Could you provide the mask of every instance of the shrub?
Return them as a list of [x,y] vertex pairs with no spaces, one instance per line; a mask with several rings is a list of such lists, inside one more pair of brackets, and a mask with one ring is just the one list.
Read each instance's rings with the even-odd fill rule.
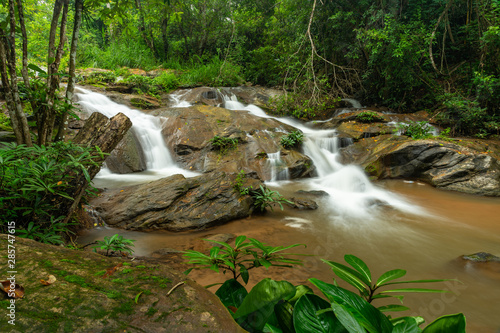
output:
[[172,90],[177,89],[179,85],[179,81],[175,74],[174,73],[166,72],[161,72],[163,73],[159,76],[154,78],[152,82],[154,85],[159,86],[165,91],[168,92]]
[[94,84],[107,83],[113,83],[115,82],[117,77],[116,73],[112,72],[94,72],[89,75],[85,78],[84,83],[90,85]]
[[377,113],[373,111],[363,111],[356,115],[356,120],[363,123],[368,123],[384,121],[384,118]]
[[260,185],[260,188],[256,190],[252,190],[250,193],[254,200],[254,206],[261,212],[265,212],[266,208],[269,207],[273,210],[273,206],[277,203],[280,207],[282,211],[283,209],[282,203],[294,204],[282,196],[279,192],[271,190],[267,188]]
[[113,252],[117,252],[119,255],[123,252],[131,254],[133,253],[132,247],[134,246],[133,243],[136,240],[127,239],[120,235],[116,234],[112,236],[105,236],[103,241],[97,240],[97,245],[93,246],[94,252],[96,252],[96,249],[99,248],[102,250],[106,250],[106,256],[108,256],[110,251]]
[[[0,148],[0,232],[6,232],[8,222],[15,221],[19,235],[39,241],[50,243],[62,243],[62,238],[54,236],[69,230],[68,225],[62,224],[61,220],[65,217],[66,210],[73,200],[70,195],[78,184],[74,184],[74,179],[82,173],[90,184],[91,180],[87,172],[88,167],[95,164],[95,149],[83,147],[70,143],[58,142],[48,146],[38,146],[28,147],[24,145],[6,144]],[[87,194],[93,193],[92,189],[87,189]]]
[[295,148],[302,144],[304,139],[303,135],[300,131],[296,130],[293,131],[286,135],[281,137],[280,142],[280,143],[284,148],[288,149]]
[[340,100],[340,98],[332,98],[327,96],[323,97],[319,100],[315,100],[304,97],[296,93],[288,93],[288,94],[272,98],[269,103],[272,108],[272,112],[280,116],[288,116],[300,119],[312,119],[318,115],[325,113],[328,109],[335,108]]
[[417,140],[422,139],[428,138],[432,136],[432,132],[433,130],[431,125],[426,121],[422,121],[420,122],[402,123],[398,124],[398,129],[401,133],[401,135],[405,135]]
[[228,150],[232,149],[236,149],[238,145],[238,139],[234,138],[224,137],[216,135],[211,139],[209,141],[214,149],[220,151],[221,154],[225,154]]
[[202,85],[213,86],[237,86],[243,84],[244,80],[241,75],[241,67],[229,61],[223,61],[217,56],[213,56],[209,61],[205,61],[199,57],[194,56],[185,74],[181,75],[181,86],[198,86]]

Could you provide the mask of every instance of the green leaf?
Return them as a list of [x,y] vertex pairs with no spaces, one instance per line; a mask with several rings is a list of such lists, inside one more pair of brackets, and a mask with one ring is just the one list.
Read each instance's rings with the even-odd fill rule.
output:
[[322,281],[314,278],[309,279],[309,281],[321,290],[329,300],[335,303],[343,305],[345,310],[347,305],[351,314],[355,311],[359,316],[360,324],[370,332],[375,333],[384,333],[392,331],[392,325],[385,315],[361,297],[347,290]]
[[336,316],[336,317],[346,330],[350,333],[364,333],[366,332],[359,322],[359,320],[352,312],[348,310],[346,306],[332,302],[331,306]]
[[295,333],[293,322],[293,313],[294,309],[292,305],[287,301],[283,302],[275,305],[274,310],[275,315],[280,328],[282,329],[283,333]]
[[456,281],[460,282],[459,280],[455,279],[427,279],[425,280],[418,280],[402,281],[387,283],[383,285],[387,285],[402,284],[415,283],[430,283],[439,282],[452,281]]
[[364,278],[360,273],[346,266],[339,263],[322,259],[321,260],[330,266],[335,274],[340,278],[353,286],[357,289],[362,293],[364,293],[366,289],[365,285],[363,284]]
[[382,312],[392,312],[405,311],[409,310],[409,308],[405,306],[393,304],[392,304],[390,305],[389,305],[377,307],[378,310]]
[[367,285],[371,285],[371,273],[366,263],[359,258],[353,255],[344,255],[344,260],[352,266],[365,278],[364,281]]
[[397,289],[381,291],[380,293],[382,294],[387,293],[408,292],[416,292],[435,293],[448,293],[451,291],[443,290],[432,289],[416,288],[400,288],[402,289]]
[[305,285],[299,285],[294,288],[296,288],[296,292],[293,298],[292,297],[289,301],[293,306],[303,295],[308,294],[314,294],[313,290],[309,287]]
[[273,312],[274,306],[281,300],[286,300],[291,298],[295,293],[295,287],[290,283],[286,281],[275,281],[268,278],[265,278],[255,285],[249,293],[235,314],[234,317],[243,328],[249,331],[258,331],[262,330],[266,322]]
[[43,74],[47,74],[46,71],[45,71],[39,67],[34,64],[28,64],[27,68],[31,69],[35,71]]
[[245,284],[247,284],[249,279],[249,274],[247,269],[243,264],[239,264],[240,270],[240,275]]
[[338,333],[345,332],[345,330],[337,319],[332,311],[330,311],[318,314],[318,311],[330,308],[330,304],[326,301],[318,296],[313,294],[304,294],[297,302],[294,308],[293,319],[294,327],[297,333],[322,332],[328,333],[333,332]]
[[239,236],[235,239],[235,248],[238,248],[242,242],[243,243],[246,239],[247,237],[243,235]]
[[417,320],[415,318],[411,317],[403,317],[398,323],[394,325],[393,332],[391,333],[417,333],[421,332],[421,330],[418,326]]
[[283,333],[283,331],[279,328],[267,322],[263,329],[263,332],[266,333]]
[[376,287],[379,287],[384,285],[389,281],[399,278],[404,277],[402,276],[406,275],[406,271],[401,269],[394,269],[396,270],[391,270],[386,272],[380,276],[376,283]]
[[466,321],[465,317],[462,312],[457,314],[447,315],[439,317],[425,328],[421,333],[443,333],[441,332],[465,333]]
[[215,293],[226,307],[232,306],[238,309],[243,302],[243,301],[248,294],[247,290],[237,281],[233,279],[231,279],[224,282],[224,283]]

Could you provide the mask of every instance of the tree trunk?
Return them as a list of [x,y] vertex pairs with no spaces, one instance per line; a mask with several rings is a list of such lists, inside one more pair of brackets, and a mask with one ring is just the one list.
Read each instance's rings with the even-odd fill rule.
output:
[[[76,61],[77,49],[79,37],[79,33],[81,25],[83,8],[83,0],[75,0],[75,12],[73,33],[72,38],[70,50],[69,63],[69,78],[66,91],[66,99],[68,103],[71,103],[74,94],[75,82],[75,75]],[[56,138],[57,141],[64,140],[68,127],[68,112],[64,111],[61,117],[59,125],[58,132]]]
[[[89,147],[93,147],[97,146],[103,153],[107,154],[111,153],[133,124],[128,117],[121,113],[119,113],[110,119],[100,113],[95,111],[85,123],[84,127],[77,134],[73,141],[74,143]],[[64,223],[67,223],[73,213],[78,207],[80,201],[88,185],[84,175],[80,175],[75,179],[74,186],[74,190],[71,196],[74,200],[68,209]],[[91,179],[97,174],[106,157],[95,152],[95,156],[100,156],[95,161],[97,165],[92,166],[87,170]]]

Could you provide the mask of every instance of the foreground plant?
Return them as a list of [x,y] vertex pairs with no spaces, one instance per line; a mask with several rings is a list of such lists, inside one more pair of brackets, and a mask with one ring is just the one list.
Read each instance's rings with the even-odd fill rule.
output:
[[284,148],[288,149],[295,148],[299,146],[303,143],[304,138],[302,133],[296,130],[293,131],[286,135],[281,137],[280,142],[280,143]]
[[[208,268],[218,272],[222,270],[224,274],[226,271],[230,272],[234,280],[241,278],[245,284],[248,283],[249,277],[248,271],[255,268],[262,267],[268,268],[272,266],[287,267],[293,267],[293,265],[302,265],[302,261],[288,257],[296,254],[282,252],[292,248],[306,245],[300,244],[294,244],[286,247],[280,246],[273,247],[265,244],[255,239],[241,235],[236,238],[234,248],[227,243],[208,239],[206,241],[219,245],[211,248],[209,255],[206,255],[200,252],[191,250],[185,252],[184,256],[189,258],[188,264],[195,264],[199,268]],[[184,272],[188,275],[192,268]]]
[[294,204],[288,200],[277,191],[273,191],[261,185],[258,190],[254,190],[250,192],[251,195],[254,199],[254,206],[261,212],[265,212],[266,208],[269,207],[273,210],[273,206],[277,204],[280,206],[281,210],[283,210],[283,203]]
[[[334,269],[335,274],[358,289],[362,296],[340,287],[314,278],[308,280],[323,293],[326,299],[316,296],[310,287],[304,285],[294,286],[286,281],[275,281],[268,278],[264,279],[248,292],[236,279],[227,280],[216,292],[222,303],[226,306],[233,317],[244,329],[250,332],[328,333],[333,332],[366,333],[465,333],[465,317],[462,313],[442,316],[423,329],[419,327],[425,320],[421,317],[406,316],[397,318],[385,315],[382,311],[395,311],[400,309],[375,308],[370,302],[375,299],[389,296],[381,292],[376,295],[375,290],[387,285],[401,283],[438,282],[443,280],[426,280],[391,282],[404,276],[406,272],[398,269],[389,271],[381,275],[372,287],[371,272],[362,260],[352,255],[346,255],[345,259],[353,268],[334,262],[323,260]],[[386,289],[385,293],[396,292],[445,292],[431,289],[406,288],[392,291]]]
[[124,253],[132,254],[133,252],[132,248],[134,245],[135,240],[127,239],[120,235],[116,234],[112,236],[105,236],[103,241],[99,241],[101,240],[96,241],[97,245],[93,246],[94,252],[98,252],[95,250],[98,248],[102,250],[106,250],[106,256],[109,256],[109,252]]

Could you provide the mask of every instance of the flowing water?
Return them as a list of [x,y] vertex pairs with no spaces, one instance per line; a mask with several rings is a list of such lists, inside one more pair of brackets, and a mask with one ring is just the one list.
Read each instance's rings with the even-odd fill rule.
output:
[[[407,279],[431,279],[442,278],[457,279],[462,282],[451,281],[426,287],[447,289],[453,294],[407,294],[405,304],[414,310],[403,314],[422,314],[427,322],[445,314],[465,312],[468,323],[468,332],[497,332],[500,328],[500,271],[490,267],[477,268],[457,260],[460,255],[483,251],[500,255],[500,199],[478,197],[456,193],[441,191],[417,182],[385,181],[372,184],[358,166],[339,164],[337,157],[341,145],[334,130],[316,130],[290,119],[278,119],[299,129],[305,134],[304,151],[314,161],[318,174],[317,178],[289,181],[277,171],[268,186],[287,196],[297,196],[296,190],[322,190],[329,196],[315,198],[320,207],[317,211],[277,210],[262,216],[235,221],[211,230],[182,233],[159,232],[155,233],[132,232],[101,227],[87,232],[79,241],[83,244],[116,233],[136,240],[135,255],[147,255],[160,248],[188,249],[198,238],[217,233],[245,234],[272,245],[285,245],[304,242],[307,246],[296,251],[315,255],[305,259],[305,266],[293,269],[275,268],[251,273],[250,286],[263,277],[288,280],[295,284],[305,283],[310,276],[329,281],[334,276],[320,258],[341,261],[344,254],[354,254],[366,261],[375,277],[390,269],[400,268],[408,270]],[[262,110],[255,106],[242,104],[229,97],[224,107],[269,118]],[[224,278],[208,271],[194,273],[191,277],[203,284],[213,283]],[[279,152],[267,152],[270,163],[279,163]],[[113,180],[104,174],[99,181],[105,185]],[[102,101],[107,107],[110,101]],[[87,93],[79,97],[84,100]]]

